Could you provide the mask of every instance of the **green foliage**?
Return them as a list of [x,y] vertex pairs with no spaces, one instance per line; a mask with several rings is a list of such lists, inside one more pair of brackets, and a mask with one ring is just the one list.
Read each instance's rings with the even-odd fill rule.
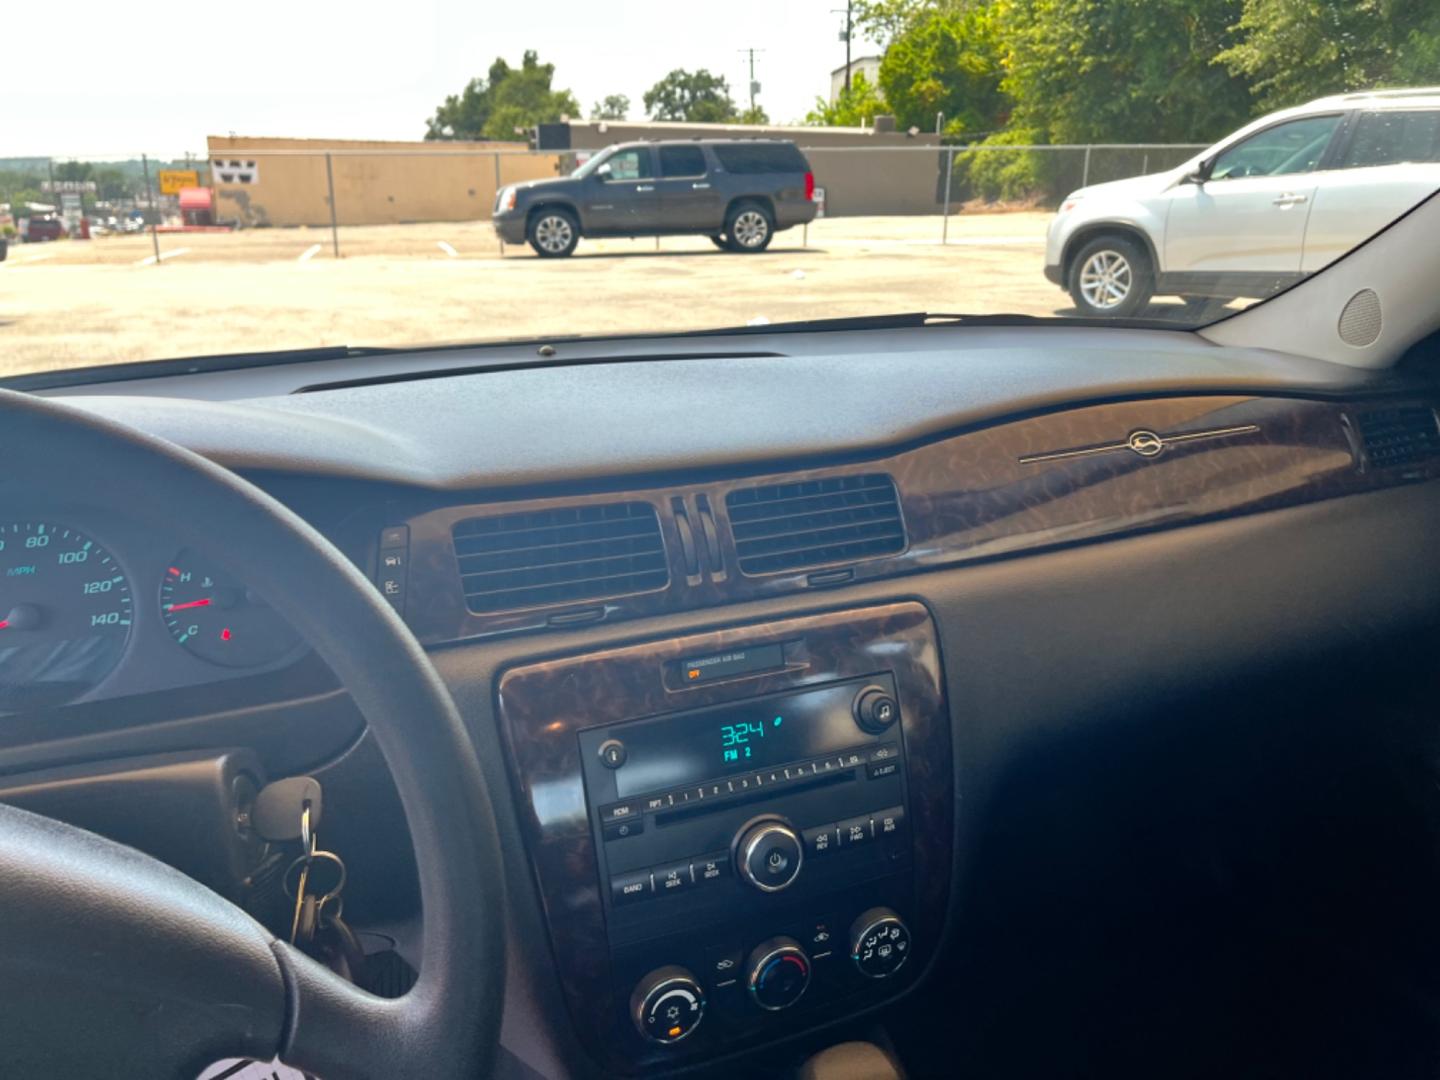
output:
[[1221,136],[1251,116],[1253,105],[1247,83],[1211,62],[1227,40],[1228,29],[1240,17],[1242,0],[996,0],[993,10],[1006,73],[1001,88],[1014,102],[1013,125],[1037,131],[1045,143],[1202,141]]
[[676,68],[645,93],[643,99],[646,112],[652,119],[664,121],[715,122],[720,123],[737,121],[739,114],[725,78],[713,75],[705,69],[689,72]]
[[95,180],[97,187],[96,195],[101,200],[116,200],[128,197],[133,194],[135,185],[131,183],[125,172],[112,166],[96,166],[90,178]]
[[856,0],[853,17],[854,31],[886,47],[905,31],[906,27],[919,15],[935,5],[928,0]]
[[535,51],[525,51],[520,69],[511,68],[503,58],[496,58],[485,78],[473,78],[459,95],[449,95],[427,122],[426,140],[515,140],[517,129],[527,129],[539,123],[559,121],[562,117],[582,115],[579,105],[570,90],[553,90],[554,64],[540,64]]
[[1432,0],[1244,0],[1243,13],[1232,30],[1241,39],[1216,57],[1216,64],[1248,80],[1265,111],[1293,105],[1330,94],[1389,85],[1434,84],[1440,77],[1440,7]]
[[879,72],[880,87],[900,129],[934,130],[938,113],[943,113],[945,132],[955,135],[991,131],[1004,126],[1010,106],[1001,89],[1002,75],[1000,42],[996,35],[995,7],[944,0],[932,0],[905,12],[903,27],[886,50]]
[[877,87],[870,84],[862,71],[853,76],[849,90],[842,90],[836,101],[831,103],[817,97],[815,107],[806,115],[805,123],[818,126],[847,126],[856,127],[868,125],[876,115],[888,113],[889,109]]
[[630,102],[628,96],[621,94],[607,95],[602,101],[595,103],[590,114],[590,120],[624,120],[628,117]]
[[[989,201],[1021,201],[1055,194],[1058,159],[1054,151],[977,149],[957,154],[953,165],[952,190],[960,198],[979,198]],[[1029,146],[1041,143],[1040,133],[1032,129],[1014,129],[983,140],[982,146],[989,147],[1012,145]]]
[[57,162],[54,168],[55,178],[60,181],[84,181],[92,179],[93,166],[89,162],[73,161]]
[[768,115],[762,106],[757,104],[744,110],[738,118],[738,123],[749,125],[766,125],[770,123]]

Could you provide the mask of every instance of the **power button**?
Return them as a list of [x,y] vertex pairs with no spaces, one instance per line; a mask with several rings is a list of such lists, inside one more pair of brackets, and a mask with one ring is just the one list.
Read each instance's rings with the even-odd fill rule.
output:
[[602,742],[598,750],[598,756],[602,765],[610,769],[617,769],[624,765],[627,759],[627,752],[623,742],[617,739],[609,739]]

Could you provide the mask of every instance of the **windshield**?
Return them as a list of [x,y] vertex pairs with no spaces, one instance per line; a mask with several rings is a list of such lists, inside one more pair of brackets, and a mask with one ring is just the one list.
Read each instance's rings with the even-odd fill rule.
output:
[[575,178],[583,178],[588,176],[606,162],[614,152],[613,148],[608,148],[591,156],[571,172],[571,176]]
[[[410,10],[368,5],[363,12],[259,0],[238,34],[230,11],[205,5],[171,13],[163,48],[149,62],[104,30],[110,9],[80,0],[58,55],[15,42],[0,73],[7,108],[0,188],[0,377],[171,358],[583,335],[647,334],[926,312],[1193,327],[1224,318],[1320,272],[1440,188],[1440,17],[1433,5],[1277,0],[854,0],[733,0],[727,5],[636,3],[614,6],[556,0],[544,12],[435,0]],[[203,70],[175,66],[180,48],[204,54]]]

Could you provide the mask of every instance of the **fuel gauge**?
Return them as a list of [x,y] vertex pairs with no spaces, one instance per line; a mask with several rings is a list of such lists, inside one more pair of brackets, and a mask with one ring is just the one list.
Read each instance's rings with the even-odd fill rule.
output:
[[249,588],[209,560],[191,549],[183,549],[166,569],[160,592],[161,615],[171,634],[181,646],[205,660],[218,665],[237,668],[254,667],[277,661],[298,648],[302,639],[279,614]]

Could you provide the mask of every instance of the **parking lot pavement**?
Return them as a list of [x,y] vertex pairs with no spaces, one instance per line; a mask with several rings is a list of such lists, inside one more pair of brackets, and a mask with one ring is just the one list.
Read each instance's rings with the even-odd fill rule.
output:
[[1069,300],[1042,276],[1044,213],[951,216],[946,247],[938,217],[824,219],[810,226],[807,247],[800,229],[779,234],[770,250],[760,255],[723,254],[702,238],[584,241],[569,260],[545,260],[510,246],[503,258],[492,228],[481,222],[341,228],[341,259],[334,258],[328,229],[266,229],[227,234],[160,235],[161,253],[184,251],[155,263],[149,235],[16,246],[0,269],[0,374],[91,364],[325,345],[403,345],[509,337],[663,331],[903,311],[1068,314]]

